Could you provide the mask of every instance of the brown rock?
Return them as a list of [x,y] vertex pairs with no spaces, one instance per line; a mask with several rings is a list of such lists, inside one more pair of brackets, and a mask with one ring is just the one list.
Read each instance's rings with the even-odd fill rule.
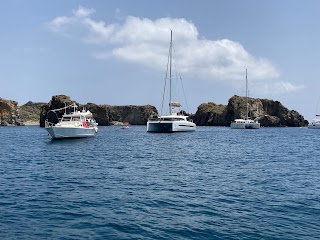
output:
[[[306,126],[308,123],[299,113],[293,110],[289,110],[280,103],[280,102],[267,99],[262,99],[248,98],[248,115],[251,119],[260,121],[261,126],[267,127],[282,126],[297,127]],[[214,103],[204,103],[199,106],[197,111],[193,118],[195,123],[200,126],[202,125],[207,126],[207,125],[214,126],[230,126],[231,122],[235,119],[240,118],[246,118],[246,110],[247,112],[246,102],[247,102],[245,97],[234,96],[229,99],[227,106],[223,105],[218,105]]]
[[19,126],[23,125],[23,123],[21,119],[20,120],[18,104],[16,101],[8,100],[1,98],[0,99],[0,125],[3,126]]
[[195,115],[191,116],[191,117],[196,124],[200,126],[224,126],[225,124],[225,114],[226,106],[224,105],[218,105],[212,102],[208,102],[210,103],[204,103],[199,106],[197,111]]

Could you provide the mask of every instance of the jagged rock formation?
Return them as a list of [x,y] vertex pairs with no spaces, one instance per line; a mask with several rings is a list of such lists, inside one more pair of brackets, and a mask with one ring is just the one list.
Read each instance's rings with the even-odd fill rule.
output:
[[130,106],[108,106],[109,114],[109,120],[110,122],[115,121],[124,122],[128,122],[133,125],[145,125],[147,122],[148,118],[152,115],[158,114],[157,113],[157,111],[155,107],[150,105],[138,106],[128,105]]
[[204,103],[199,106],[197,111],[195,115],[191,116],[191,117],[196,124],[196,125],[201,126],[224,126],[225,124],[225,112],[226,106],[224,105],[218,105],[212,102],[208,102],[210,103]]
[[0,99],[0,125],[3,126],[19,126],[23,125],[23,123],[20,118],[19,113],[18,103],[15,101],[8,100],[1,98]]
[[157,114],[157,111],[155,107],[150,105],[140,106],[112,106],[104,104],[102,105],[98,105],[93,103],[89,103],[81,105],[74,101],[70,99],[70,97],[63,95],[57,95],[53,96],[51,101],[41,107],[40,120],[40,127],[45,127],[45,120],[47,117],[50,122],[57,123],[59,117],[60,119],[65,111],[60,111],[56,113],[49,112],[50,110],[62,108],[66,106],[72,105],[74,102],[80,109],[84,108],[92,112],[94,117],[100,126],[111,125],[113,121],[128,122],[134,125],[145,125],[149,117],[153,114]]
[[131,105],[123,106],[113,106],[104,104],[102,105],[98,105],[91,103],[86,104],[80,106],[86,108],[93,113],[94,117],[99,124],[100,125],[112,125],[113,122],[128,122],[132,125],[145,125],[149,117],[153,114],[157,114],[157,111],[155,107],[150,105],[138,106]]
[[[44,127],[45,125],[45,121],[48,117],[49,122],[56,123],[58,123],[59,119],[60,118],[61,118],[64,112],[64,110],[55,113],[51,112],[48,112],[51,110],[63,108],[63,107],[71,105],[74,103],[78,105],[76,102],[71,100],[69,96],[63,95],[55,95],[57,96],[52,96],[52,100],[48,103],[41,106],[40,115],[40,127]],[[70,111],[68,108],[67,111]]]
[[[281,102],[265,99],[260,99],[248,98],[248,116],[252,119],[258,120],[262,126],[268,127],[273,126],[284,126],[295,127],[306,126],[308,123],[299,113],[293,110],[289,110],[280,103]],[[205,103],[200,105],[196,113],[193,117],[194,122],[198,125],[211,126],[229,126],[232,121],[237,118],[246,118],[246,98],[244,97],[234,96],[229,99],[227,106],[223,105],[219,105],[212,103]]]

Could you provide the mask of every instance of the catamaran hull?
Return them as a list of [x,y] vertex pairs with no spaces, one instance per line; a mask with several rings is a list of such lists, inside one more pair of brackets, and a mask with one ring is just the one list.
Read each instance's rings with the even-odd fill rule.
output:
[[53,126],[49,127],[46,127],[46,129],[50,135],[53,139],[73,138],[80,138],[91,137],[95,136],[96,132],[97,132],[97,128],[93,127],[88,128],[72,127],[60,127]]
[[308,126],[309,129],[320,129],[320,123],[310,123]]
[[260,123],[231,123],[231,126],[230,124],[231,129],[259,129],[260,127]]
[[194,131],[196,130],[196,126],[194,123],[187,121],[167,122],[160,121],[158,122],[147,122],[147,132],[169,133],[176,132],[185,132]]

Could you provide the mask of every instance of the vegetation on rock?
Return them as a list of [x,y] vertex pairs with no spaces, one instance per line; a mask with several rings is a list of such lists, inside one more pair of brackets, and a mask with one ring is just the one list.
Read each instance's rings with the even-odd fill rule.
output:
[[46,103],[38,102],[32,102],[30,101],[25,104],[19,107],[20,117],[23,122],[38,122],[39,124],[39,118],[41,110],[41,107]]

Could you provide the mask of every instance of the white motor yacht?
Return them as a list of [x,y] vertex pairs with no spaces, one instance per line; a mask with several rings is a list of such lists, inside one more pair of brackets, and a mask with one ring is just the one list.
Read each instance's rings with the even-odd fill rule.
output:
[[[77,106],[75,104],[71,106],[75,109],[70,113],[65,112],[57,124],[49,122],[46,118],[45,124],[45,128],[53,139],[72,138],[79,138],[90,137],[95,136],[98,130],[98,124],[93,117],[92,112],[83,110],[81,111],[76,111]],[[60,109],[50,110],[55,113],[62,110],[68,107]]]

